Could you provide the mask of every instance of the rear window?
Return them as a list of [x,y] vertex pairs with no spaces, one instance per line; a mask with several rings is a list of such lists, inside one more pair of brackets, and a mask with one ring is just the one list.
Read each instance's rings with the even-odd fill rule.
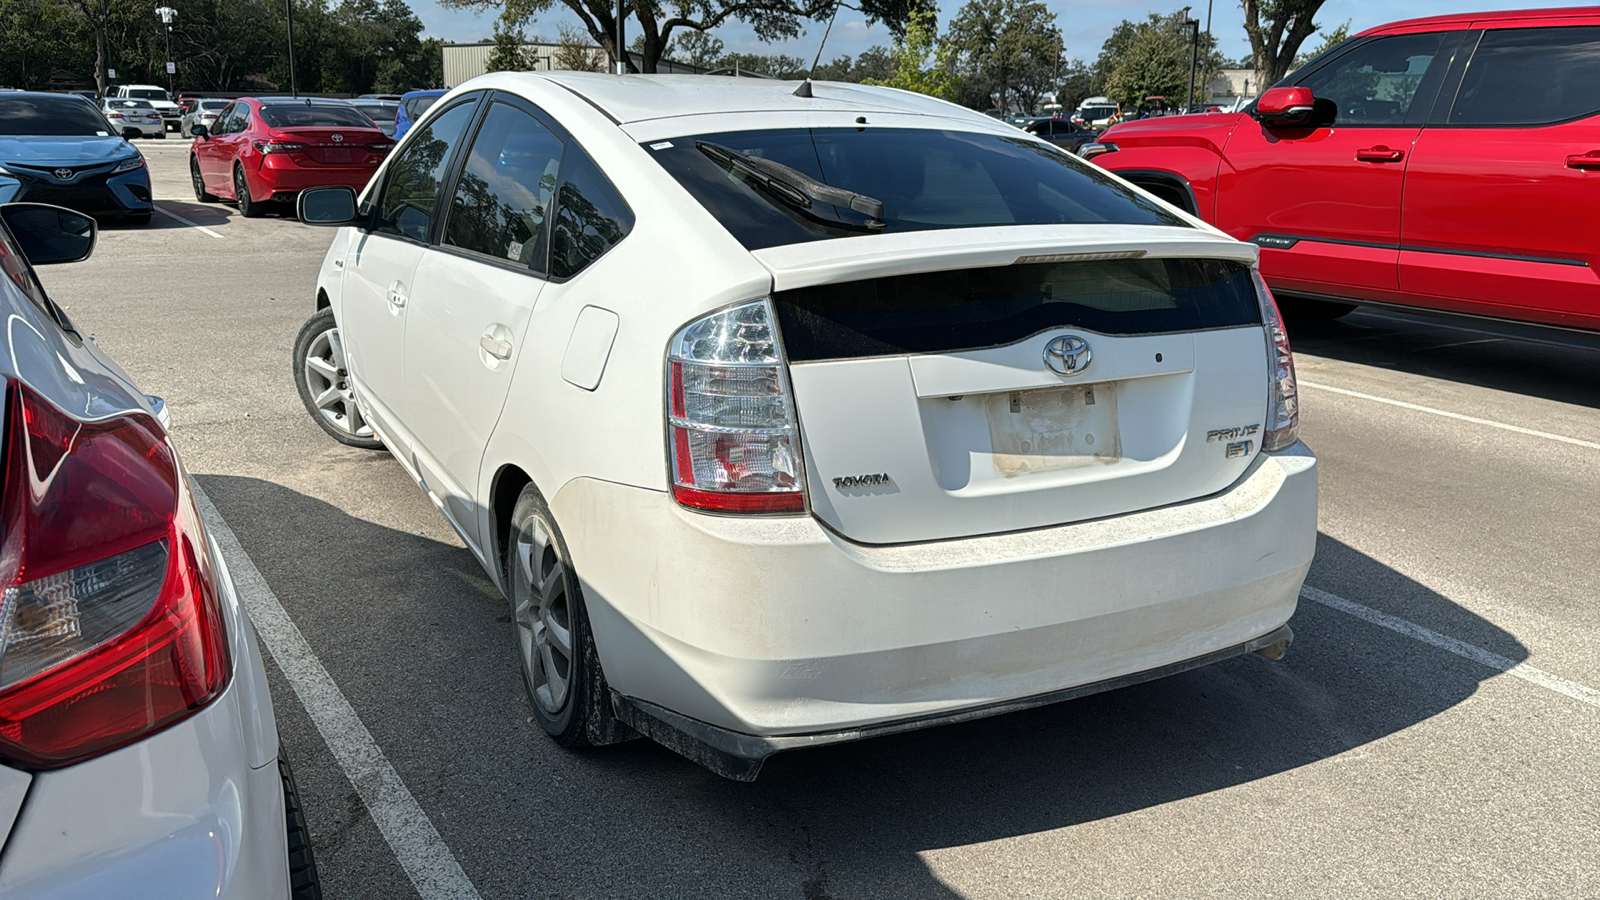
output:
[[[925,129],[841,128],[833,129],[779,129],[698,135],[645,144],[651,155],[749,250],[852,235],[1011,225],[1111,223],[1185,226],[1189,224],[1061,151],[1030,137]],[[882,203],[881,220],[838,205],[795,199],[790,189],[763,186],[760,178],[716,148],[783,165],[827,186],[850,191]]]
[[442,98],[439,96],[414,97],[404,102],[408,117],[413,121],[418,120],[424,112],[430,108],[437,100]]
[[7,97],[0,93],[0,135],[35,136],[107,136],[109,125],[96,108],[78,97],[48,97],[36,95],[20,97]]
[[347,106],[319,105],[264,105],[261,110],[262,118],[268,126],[274,128],[319,127],[374,128],[374,123],[360,110]]
[[132,89],[127,91],[127,96],[137,98],[152,100],[171,101],[166,91],[158,89]]
[[1261,324],[1260,309],[1249,267],[1237,262],[1191,259],[1126,259],[1077,262],[1037,263],[896,276],[777,292],[774,297],[787,357],[796,362],[860,357],[947,352],[1010,344],[1047,330],[1072,327],[1112,336],[1195,331]]
[[136,99],[116,99],[107,101],[107,106],[111,108],[122,108],[153,109],[152,105],[149,101]]

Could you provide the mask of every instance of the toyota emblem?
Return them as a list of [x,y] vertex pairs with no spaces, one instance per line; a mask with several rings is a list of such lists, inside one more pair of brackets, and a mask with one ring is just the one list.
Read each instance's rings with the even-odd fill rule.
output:
[[1047,368],[1060,376],[1074,376],[1082,373],[1089,365],[1092,359],[1091,351],[1086,340],[1076,335],[1067,335],[1055,338],[1048,342],[1044,351],[1044,362]]
[[342,134],[335,133],[331,135],[331,140],[336,143],[343,142],[344,138]]
[[73,170],[66,168],[57,168],[53,173],[59,180],[70,180],[74,174]]

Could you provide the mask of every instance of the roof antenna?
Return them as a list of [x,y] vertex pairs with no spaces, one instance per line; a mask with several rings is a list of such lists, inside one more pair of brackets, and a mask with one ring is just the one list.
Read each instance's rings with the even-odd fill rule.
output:
[[808,98],[813,97],[812,84],[812,78],[820,61],[820,57],[837,16],[840,6],[844,5],[840,0],[835,4],[822,40],[819,44],[813,63],[807,74],[806,80],[793,92],[793,96]]

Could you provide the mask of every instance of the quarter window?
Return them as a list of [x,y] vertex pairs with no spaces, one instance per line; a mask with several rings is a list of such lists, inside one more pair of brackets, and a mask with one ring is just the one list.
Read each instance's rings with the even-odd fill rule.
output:
[[586,267],[623,239],[631,230],[634,220],[633,214],[614,187],[586,154],[574,148],[566,158],[567,176],[560,190],[551,235],[550,274],[559,278],[571,277]]
[[442,242],[450,246],[544,271],[543,224],[557,188],[563,145],[555,135],[530,114],[509,104],[494,103],[479,129],[455,187]]
[[1427,33],[1379,38],[1349,51],[1301,81],[1300,85],[1311,88],[1318,101],[1331,101],[1333,108],[1332,124],[1400,126],[1404,124],[1420,86],[1441,45],[1442,33]]
[[380,198],[374,230],[378,233],[404,237],[423,242],[428,240],[435,211],[439,185],[454,146],[459,142],[476,106],[475,99],[446,110],[424,125],[390,164]]
[[1600,112],[1600,27],[1561,27],[1551,28],[1489,30],[1484,33],[1466,71],[1448,120],[1451,125],[1541,125],[1579,118]]

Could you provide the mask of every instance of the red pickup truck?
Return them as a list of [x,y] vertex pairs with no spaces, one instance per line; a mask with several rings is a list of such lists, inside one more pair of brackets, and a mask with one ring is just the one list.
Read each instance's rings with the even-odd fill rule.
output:
[[1116,125],[1081,153],[1096,163],[1239,238],[1261,246],[1261,272],[1274,290],[1305,316],[1335,317],[1359,302],[1395,305],[1600,331],[1600,6],[1443,16],[1400,22],[1368,30],[1325,52],[1269,90],[1243,112],[1142,120]]

